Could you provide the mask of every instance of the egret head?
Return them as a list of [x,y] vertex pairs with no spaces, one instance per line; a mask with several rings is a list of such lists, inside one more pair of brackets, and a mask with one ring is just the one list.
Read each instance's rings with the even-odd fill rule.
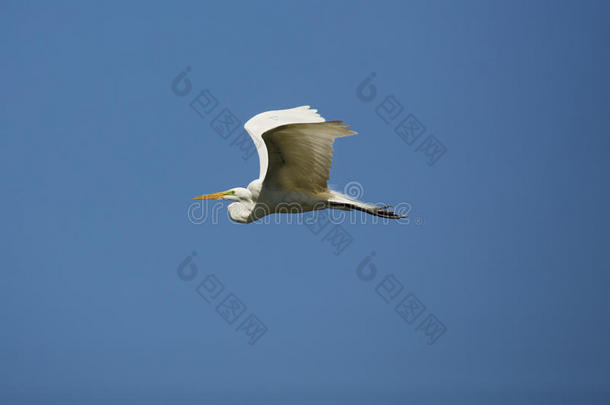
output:
[[251,193],[246,188],[236,187],[222,192],[204,195],[193,197],[194,200],[216,199],[234,201],[242,201],[250,199]]

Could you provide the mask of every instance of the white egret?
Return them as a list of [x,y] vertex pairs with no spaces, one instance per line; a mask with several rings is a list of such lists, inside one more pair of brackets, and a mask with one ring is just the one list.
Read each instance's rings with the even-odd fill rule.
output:
[[217,199],[235,201],[228,206],[229,218],[240,223],[249,223],[272,213],[287,213],[304,212],[321,209],[359,210],[375,216],[397,219],[406,217],[388,210],[388,206],[377,206],[358,201],[336,191],[329,189],[328,183],[332,161],[333,145],[335,138],[357,134],[340,121],[327,121],[307,105],[290,109],[263,112],[250,119],[244,126],[257,148],[260,164],[260,175],[245,188],[237,187],[222,192],[194,197],[195,200]]

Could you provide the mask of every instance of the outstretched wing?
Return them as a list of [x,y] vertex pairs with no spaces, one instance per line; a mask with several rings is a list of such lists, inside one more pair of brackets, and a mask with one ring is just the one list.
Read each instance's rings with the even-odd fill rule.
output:
[[356,134],[340,121],[328,121],[330,122],[300,123],[283,125],[267,131],[261,136],[265,143],[268,155],[268,165],[263,184],[267,187],[278,189],[301,191],[313,194],[322,193],[327,191],[333,152],[333,145],[335,138]]
[[267,147],[263,138],[264,133],[273,129],[287,124],[304,123],[316,123],[325,122],[324,118],[317,114],[317,110],[312,109],[308,106],[303,106],[290,109],[269,111],[261,113],[253,117],[245,123],[244,127],[252,139],[258,151],[260,166],[260,180],[264,180],[267,171],[269,159]]

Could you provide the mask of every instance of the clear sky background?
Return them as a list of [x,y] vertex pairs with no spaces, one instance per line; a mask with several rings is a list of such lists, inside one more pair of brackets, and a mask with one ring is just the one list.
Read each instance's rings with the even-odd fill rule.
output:
[[[0,6],[1,81],[0,126],[1,233],[0,312],[0,403],[322,403],[479,403],[605,402],[610,394],[608,225],[609,73],[610,6],[605,2],[285,2],[148,4],[5,3]],[[409,224],[342,223],[317,229],[289,222],[285,215],[276,223],[234,224],[223,213],[217,222],[192,223],[186,215],[193,196],[246,185],[259,174],[257,158],[246,159],[234,142],[240,130],[223,140],[209,124],[226,107],[242,122],[259,112],[310,104],[329,120],[345,120],[359,135],[336,141],[331,183],[339,190],[352,181],[361,183],[365,201],[412,204]],[[425,133],[410,146],[394,132],[396,125],[410,113],[425,127]],[[230,292],[247,307],[239,319],[228,325],[216,308]],[[394,309],[411,292],[426,309],[409,324]],[[219,101],[216,110],[202,118],[188,104],[205,88]],[[240,325],[253,313],[268,329],[252,346]],[[212,273],[225,289],[209,304],[195,290]],[[431,134],[447,151],[433,166],[418,147]],[[376,108],[391,95],[404,107],[399,117],[386,124]],[[390,274],[404,286],[399,295],[386,304],[377,286]],[[419,324],[432,314],[447,329],[433,344]],[[183,97],[172,92],[172,81],[188,67],[191,92]],[[195,279],[186,282],[178,276],[179,266],[194,250]],[[343,230],[351,242],[338,253],[327,233]],[[373,71],[376,77],[362,89],[377,94],[371,102],[357,96],[359,86]],[[377,271],[373,280],[361,280],[363,271]]]

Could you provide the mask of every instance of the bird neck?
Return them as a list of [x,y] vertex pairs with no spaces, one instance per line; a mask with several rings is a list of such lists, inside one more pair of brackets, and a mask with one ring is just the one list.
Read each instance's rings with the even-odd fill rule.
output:
[[256,179],[249,183],[249,184],[246,189],[250,192],[252,201],[255,202],[258,200],[260,193],[262,189],[262,182],[260,179]]

